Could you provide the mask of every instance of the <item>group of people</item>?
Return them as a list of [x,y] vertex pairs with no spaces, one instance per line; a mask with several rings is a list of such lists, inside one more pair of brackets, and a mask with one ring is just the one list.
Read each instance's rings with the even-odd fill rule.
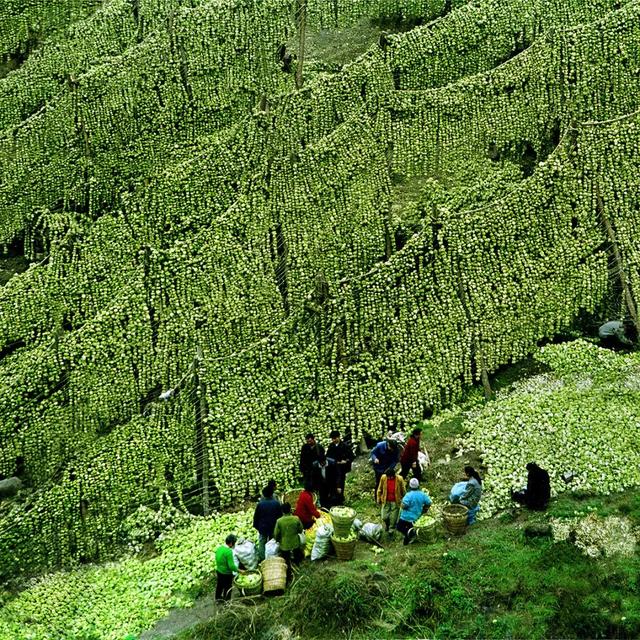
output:
[[[300,453],[300,471],[304,479],[304,489],[300,492],[294,510],[289,502],[281,502],[275,497],[276,481],[270,480],[264,488],[254,511],[253,524],[258,533],[257,555],[260,562],[265,559],[267,542],[273,539],[279,544],[279,555],[286,560],[290,574],[292,564],[302,561],[304,544],[300,536],[322,516],[315,501],[314,491],[319,494],[320,504],[325,509],[344,503],[344,490],[346,474],[350,471],[354,456],[352,449],[342,440],[337,430],[330,433],[331,442],[326,452],[311,433],[307,434]],[[404,448],[397,440],[389,438],[376,444],[370,455],[376,479],[375,499],[381,510],[381,518],[389,539],[394,540],[396,530],[402,534],[404,546],[416,540],[415,522],[431,507],[432,500],[420,487],[422,472],[418,456],[422,430],[414,428]],[[482,478],[472,466],[464,466],[464,479],[453,486],[449,496],[449,501],[467,506],[467,524],[473,524],[479,511],[482,492]],[[512,499],[533,509],[545,509],[550,497],[549,474],[533,462],[527,465],[528,476],[526,488],[512,494]],[[216,565],[218,581],[216,588],[216,599],[226,599],[230,597],[233,575],[239,571],[232,556],[237,537],[231,534],[216,552]],[[407,477],[412,475],[407,488]]]
[[346,476],[351,470],[354,454],[352,448],[342,440],[339,430],[333,430],[330,434],[330,442],[325,453],[324,447],[316,441],[314,434],[308,433],[305,437],[305,444],[301,447],[299,469],[304,481],[305,490],[310,493],[316,491],[319,496],[319,502],[322,507],[327,509],[344,504],[344,491]]
[[421,428],[414,428],[403,449],[397,440],[389,438],[378,443],[372,450],[369,457],[374,469],[376,492],[383,475],[391,468],[395,469],[399,462],[401,466],[400,474],[405,481],[410,471],[419,482],[422,478],[422,471],[419,460],[420,443],[422,432]]

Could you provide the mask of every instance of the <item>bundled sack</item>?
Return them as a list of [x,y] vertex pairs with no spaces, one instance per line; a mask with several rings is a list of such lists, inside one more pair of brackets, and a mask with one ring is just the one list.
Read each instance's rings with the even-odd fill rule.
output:
[[279,556],[279,543],[275,539],[271,539],[266,543],[265,548],[265,559],[273,558]]
[[330,524],[322,524],[317,530],[315,540],[311,554],[311,559],[312,561],[321,559],[327,556],[331,548],[331,538],[334,532],[333,526]]
[[420,450],[418,453],[418,462],[420,466],[420,468],[424,470],[425,469],[430,466],[430,459],[428,454],[426,451]]
[[233,549],[234,560],[238,566],[241,564],[249,570],[255,570],[258,565],[258,556],[255,544],[251,541],[246,539],[238,542]]
[[450,494],[449,498],[450,502],[455,503],[459,502],[460,498],[466,489],[467,481],[462,481],[453,485]]
[[359,532],[360,537],[365,540],[372,541],[380,541],[382,537],[383,530],[383,526],[381,524],[369,523],[365,523],[361,528]]

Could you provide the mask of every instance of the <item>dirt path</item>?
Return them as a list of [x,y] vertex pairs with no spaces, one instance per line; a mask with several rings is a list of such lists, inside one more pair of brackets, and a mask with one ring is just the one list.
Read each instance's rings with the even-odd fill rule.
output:
[[213,598],[213,594],[208,594],[197,599],[192,608],[186,608],[172,609],[165,618],[157,622],[153,628],[143,633],[138,640],[158,640],[162,639],[173,638],[180,633],[197,625],[211,619],[217,615],[218,607]]

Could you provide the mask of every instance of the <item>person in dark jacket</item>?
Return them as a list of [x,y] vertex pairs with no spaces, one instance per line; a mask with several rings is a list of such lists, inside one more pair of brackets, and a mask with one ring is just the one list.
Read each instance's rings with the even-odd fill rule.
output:
[[316,442],[315,436],[311,433],[308,433],[305,437],[306,443],[301,447],[299,468],[305,483],[312,482],[313,467],[313,463],[319,459],[321,454],[325,454],[324,449],[320,444]]
[[543,510],[547,507],[550,497],[550,481],[548,472],[540,467],[534,461],[526,465],[528,473],[527,485],[526,489],[516,492],[512,492],[512,499],[519,503],[524,505],[533,510]]
[[335,480],[334,505],[342,505],[344,502],[344,491],[346,476],[351,470],[354,457],[351,447],[341,440],[340,433],[338,430],[334,430],[330,433],[331,443],[327,449],[327,460],[335,460]]
[[414,477],[421,481],[421,468],[418,459],[418,455],[420,448],[420,442],[422,429],[418,428],[414,428],[403,450],[400,458],[401,466],[401,476],[406,480],[410,470],[412,472]]
[[375,490],[376,494],[379,485],[380,479],[385,472],[391,467],[395,468],[399,459],[399,449],[396,440],[385,440],[378,443],[372,450],[369,458],[373,465],[375,476]]
[[263,490],[261,499],[256,506],[253,519],[253,527],[259,532],[258,545],[258,554],[260,562],[265,559],[265,546],[269,539],[273,537],[274,528],[277,520],[282,516],[282,505],[274,496],[275,483],[269,483]]
[[320,506],[326,509],[330,509],[335,503],[336,477],[335,468],[336,470],[336,464],[334,460],[330,460],[322,453],[317,461],[313,463],[312,481],[314,490],[318,492],[319,496]]

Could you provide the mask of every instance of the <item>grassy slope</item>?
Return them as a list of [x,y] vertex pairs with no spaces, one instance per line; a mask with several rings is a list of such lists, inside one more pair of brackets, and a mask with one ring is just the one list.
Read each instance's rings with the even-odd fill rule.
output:
[[[463,538],[449,538],[442,531],[439,540],[431,545],[417,544],[405,548],[398,542],[385,544],[386,552],[377,555],[370,546],[360,542],[354,562],[344,563],[333,560],[302,564],[286,596],[254,605],[237,601],[219,611],[211,621],[179,636],[181,640],[213,640],[218,638],[301,639],[359,638],[363,640],[430,637],[533,638],[631,638],[640,636],[640,561],[637,553],[633,558],[613,557],[592,561],[570,543],[554,544],[549,537],[528,537],[525,532],[531,525],[546,524],[549,516],[566,517],[595,510],[602,516],[624,515],[640,526],[640,495],[626,494],[604,497],[565,494],[553,501],[546,515],[515,509],[473,526]],[[454,411],[425,434],[433,463],[426,476],[426,484],[435,500],[441,500],[453,482],[460,478],[462,466],[473,459],[455,457],[454,441],[462,426],[461,411]],[[347,498],[363,521],[378,521],[378,512],[371,498],[373,474],[361,457],[349,479]],[[503,387],[519,376],[535,373],[538,365],[527,361],[505,370],[494,382],[494,387]],[[477,402],[480,392],[474,389],[468,397],[468,405]]]

